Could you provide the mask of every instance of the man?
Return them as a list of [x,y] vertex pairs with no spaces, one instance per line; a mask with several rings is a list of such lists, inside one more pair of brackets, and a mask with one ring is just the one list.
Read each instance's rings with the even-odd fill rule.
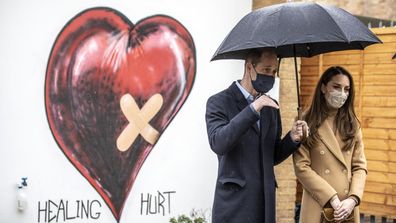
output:
[[[307,128],[307,124],[303,121],[295,122],[290,132],[281,140],[281,122],[278,104],[268,96],[262,94],[272,89],[277,68],[277,57],[274,51],[269,49],[254,49],[249,52],[245,60],[245,69],[243,79],[235,82],[227,89],[210,97],[207,102],[206,121],[209,141],[211,148],[218,156],[219,166],[212,215],[212,223],[264,223],[275,223],[275,189],[276,185],[273,167],[283,161],[298,148],[302,137],[303,128]],[[253,101],[249,104],[248,100]]]

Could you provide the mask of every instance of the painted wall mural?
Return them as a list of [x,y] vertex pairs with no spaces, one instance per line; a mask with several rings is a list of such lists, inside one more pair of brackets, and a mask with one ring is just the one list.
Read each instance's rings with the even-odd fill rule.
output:
[[53,135],[60,148],[70,161],[98,192],[111,210],[115,218],[119,221],[126,199],[145,160],[161,135],[185,102],[192,88],[196,71],[196,54],[193,40],[187,29],[172,17],[161,15],[148,17],[134,24],[119,11],[109,8],[92,8],[79,13],[66,24],[57,37],[49,57],[45,82],[45,102],[47,118]]

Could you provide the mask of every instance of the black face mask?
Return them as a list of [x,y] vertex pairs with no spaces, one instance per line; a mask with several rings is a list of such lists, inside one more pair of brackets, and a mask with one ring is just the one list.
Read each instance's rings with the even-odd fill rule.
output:
[[266,93],[273,88],[273,86],[275,81],[275,77],[271,75],[269,75],[258,73],[257,72],[254,67],[254,69],[257,75],[256,80],[251,80],[253,87],[257,92],[262,93]]

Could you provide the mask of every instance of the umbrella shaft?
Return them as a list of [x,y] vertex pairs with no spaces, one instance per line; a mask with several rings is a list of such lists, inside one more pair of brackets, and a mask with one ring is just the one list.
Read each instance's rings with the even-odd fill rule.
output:
[[298,72],[297,67],[296,50],[294,43],[293,45],[294,61],[295,71],[296,85],[297,95],[298,109],[297,107],[299,118],[300,120],[301,118],[300,116],[301,110],[300,93],[299,84]]

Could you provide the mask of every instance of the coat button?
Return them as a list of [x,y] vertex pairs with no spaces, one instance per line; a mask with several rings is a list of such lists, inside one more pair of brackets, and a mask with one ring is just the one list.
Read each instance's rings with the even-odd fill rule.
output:
[[330,172],[329,168],[328,170],[327,168],[325,171],[325,174],[329,174]]
[[326,153],[322,150],[321,152],[320,150],[320,154],[323,155]]
[[350,150],[349,151],[348,149],[347,154],[350,154]]
[[346,189],[344,190],[345,194],[348,194],[349,191]]
[[341,171],[345,174],[348,172],[346,171],[348,170],[344,169]]

